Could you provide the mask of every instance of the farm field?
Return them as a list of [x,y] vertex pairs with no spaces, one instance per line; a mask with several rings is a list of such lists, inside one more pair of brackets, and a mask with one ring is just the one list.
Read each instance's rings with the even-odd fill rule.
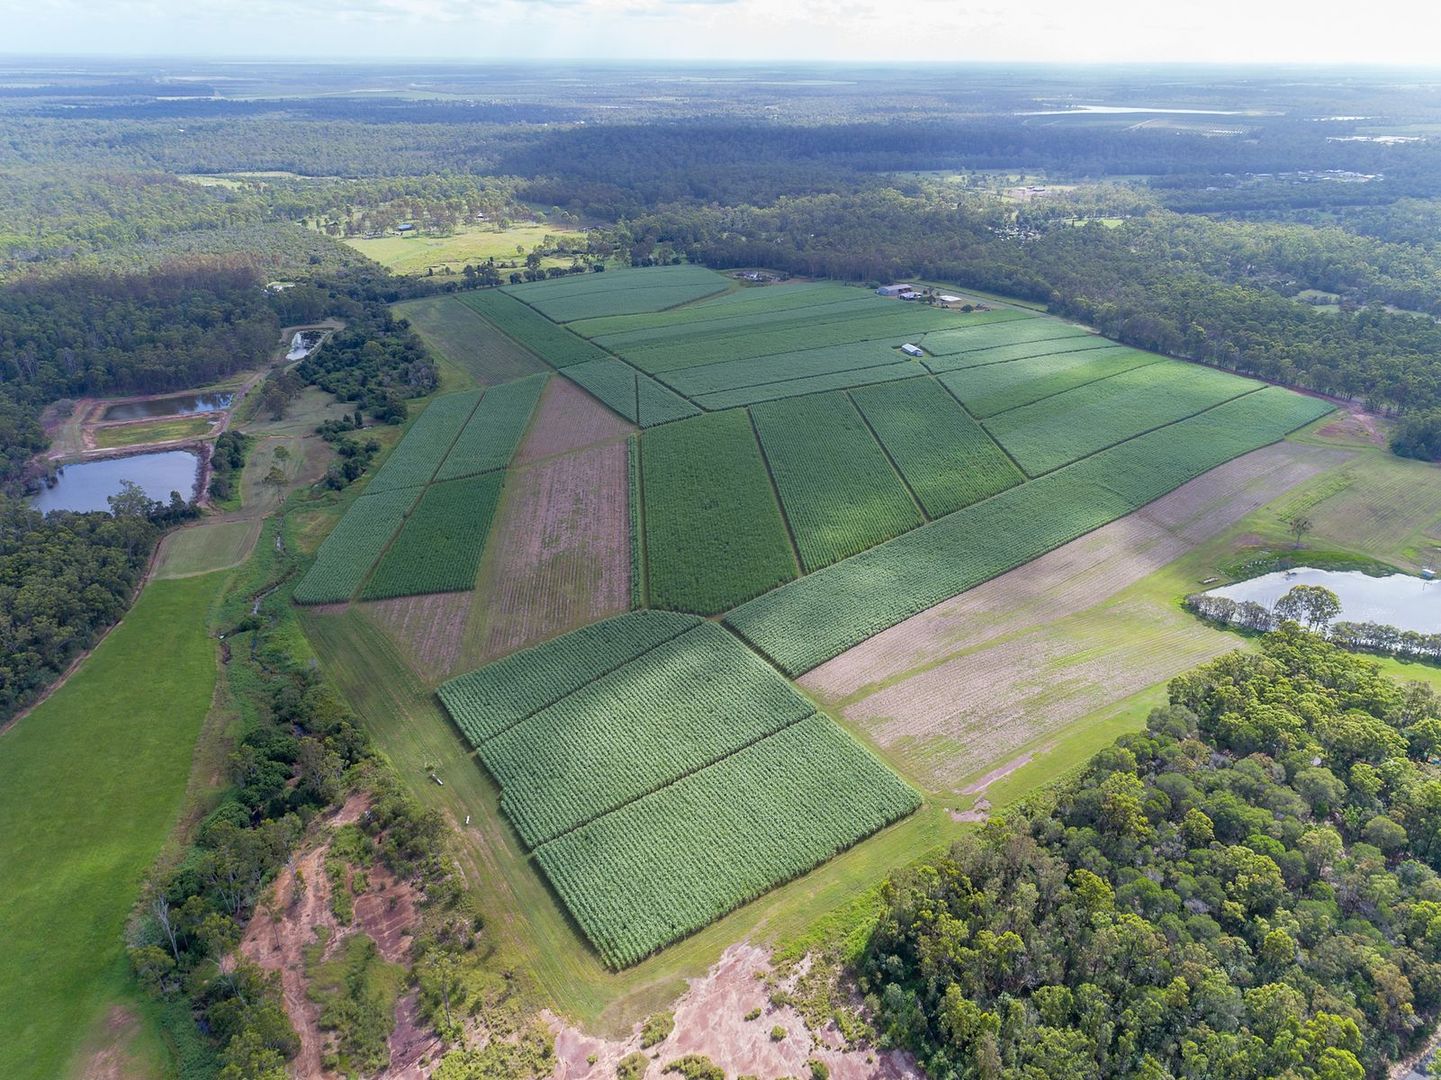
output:
[[353,503],[320,546],[316,559],[294,591],[294,599],[301,604],[345,602],[359,589],[369,569],[380,557],[393,536],[398,532],[420,493],[419,488],[405,488],[363,495]]
[[408,319],[428,347],[482,386],[489,386],[549,370],[543,361],[502,333],[456,296],[446,295],[403,301],[392,306],[395,313]]
[[0,737],[0,820],[27,825],[0,830],[0,934],[7,945],[0,953],[0,1075],[17,1080],[49,1080],[62,1075],[77,1039],[106,1006],[135,993],[124,949],[124,928],[143,876],[176,823],[190,773],[193,747],[212,700],[218,658],[206,621],[226,575],[217,574],[151,583],[124,619],[64,685]]
[[845,394],[827,394],[771,403],[753,408],[752,416],[805,570],[810,572],[882,542],[922,523],[921,515],[906,486],[872,436],[863,418]]
[[191,416],[96,428],[94,434],[97,448],[118,448],[203,437],[209,433],[214,419],[206,416]]
[[260,523],[257,519],[208,522],[178,530],[165,538],[154,573],[157,579],[182,578],[235,566],[244,561],[252,549],[260,532]]
[[514,464],[520,466],[604,442],[620,440],[635,430],[634,426],[603,406],[576,384],[566,379],[551,379],[543,392],[531,426],[516,453]]
[[987,418],[1073,389],[1162,361],[1157,355],[1122,347],[1108,347],[1018,359],[940,375],[939,380],[976,418]]
[[501,290],[517,296],[551,320],[562,323],[604,315],[624,315],[659,311],[729,290],[733,283],[718,273],[700,266],[681,266],[634,270],[628,273],[609,273],[578,275],[549,279],[520,286],[505,286]]
[[436,481],[449,480],[506,468],[528,426],[535,406],[549,378],[543,374],[537,374],[487,390],[434,475]]
[[641,440],[641,482],[649,598],[652,606],[708,614],[724,611],[797,576],[796,560],[767,470],[748,418],[742,411],[727,411],[660,428]]
[[[601,955],[613,966],[624,966],[725,914],[738,904],[796,875],[915,809],[920,800],[905,784],[837,729],[731,634],[715,624],[680,616],[637,612],[582,630],[446,683],[438,693],[458,725],[477,746],[479,758],[501,785],[501,806]],[[634,882],[635,861],[648,846],[655,856],[686,861],[690,870],[649,876],[648,892],[630,918],[617,900]],[[692,835],[707,848],[715,830],[739,851],[753,852],[742,865],[726,860],[697,863],[680,839]],[[737,789],[751,792],[746,801],[732,798]]]
[[388,456],[366,488],[367,495],[425,485],[433,478],[482,397],[483,391],[477,390],[435,397],[406,432],[402,440]]
[[378,563],[361,596],[365,599],[384,599],[399,596],[469,590],[473,588],[503,480],[503,474],[494,472],[464,479],[437,482],[429,486]]
[[[517,246],[528,251],[543,242],[549,235],[584,246],[584,234],[536,222],[513,224],[504,229],[483,225],[464,226],[445,236],[405,236],[393,235],[374,238],[353,237],[342,240],[350,247],[399,274],[419,274],[430,268],[447,268],[457,273],[468,263],[473,265],[483,263],[493,258],[500,262],[522,260],[524,256],[516,251]],[[567,258],[547,260],[548,265],[569,265]]]

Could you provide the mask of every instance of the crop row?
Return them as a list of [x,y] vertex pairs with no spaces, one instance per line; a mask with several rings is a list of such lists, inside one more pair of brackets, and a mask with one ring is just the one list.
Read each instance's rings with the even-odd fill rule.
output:
[[433,593],[461,591],[472,589],[505,476],[499,471],[430,485],[396,538],[382,557],[362,595],[367,600]]
[[642,485],[640,468],[641,458],[639,439],[633,435],[627,439],[627,457],[628,473],[627,496],[629,517],[630,573],[630,599],[632,609],[641,608],[645,602],[645,569],[643,556]]
[[477,745],[579,688],[699,624],[700,618],[668,612],[638,611],[597,623],[509,656],[440,685],[437,692],[449,714],[473,745]]
[[921,378],[858,389],[850,395],[929,517],[940,517],[995,494],[1025,480],[1023,474],[993,440],[934,379]]
[[1165,428],[1141,436],[988,499],[742,605],[725,621],[790,675],[797,676],[891,626],[1137,508],[1214,467],[1275,440],[1331,410],[1327,403],[1269,386]]
[[984,422],[988,430],[1030,476],[1037,476],[1090,455],[1103,448],[1162,425],[1169,424],[1258,388],[1262,384],[1217,370],[1173,361],[1161,361],[1115,375],[995,416]]
[[641,437],[642,483],[650,601],[654,606],[706,614],[721,612],[797,576],[789,537],[746,412],[735,410],[707,415],[651,431]]
[[1015,343],[961,353],[923,358],[922,362],[934,375],[964,369],[1002,364],[1009,361],[1115,347],[1115,342],[1091,333],[1044,340]]
[[730,283],[722,276],[701,266],[683,265],[674,267],[650,268],[555,278],[533,283],[504,287],[502,291],[514,295],[556,322],[657,311],[726,291]]
[[1155,354],[1119,346],[1034,357],[941,375],[940,380],[976,417],[989,417],[1096,381],[1156,363],[1163,359]]
[[700,406],[711,411],[780,400],[789,398],[913,378],[922,372],[914,362],[899,358],[893,363],[882,366],[824,374],[719,392],[700,396],[695,399]]
[[538,374],[490,388],[468,420],[436,475],[436,480],[446,480],[506,468],[524,433],[549,374]]
[[841,286],[830,286],[831,292],[818,294],[805,287],[795,287],[784,293],[770,292],[786,302],[765,305],[732,303],[736,298],[763,295],[757,292],[733,293],[674,311],[629,317],[629,326],[606,329],[621,320],[596,320],[575,324],[576,328],[606,347],[619,351],[634,346],[683,341],[694,337],[794,323],[799,317],[808,316],[818,323],[857,313],[869,313],[885,309],[874,295]]
[[337,603],[349,599],[403,522],[418,493],[416,489],[408,488],[375,494],[366,493],[354,502],[323,542],[312,565],[294,591],[293,598],[300,604]]
[[536,857],[540,867],[606,962],[616,968],[630,965],[773,888],[799,876],[918,807],[918,795],[825,717],[812,716],[706,768],[538,848]]
[[842,393],[832,393],[757,405],[751,412],[805,571],[810,572],[872,546],[920,524],[922,518],[910,494],[850,400]]
[[933,356],[943,356],[1020,343],[1094,336],[1087,330],[1048,317],[1030,316],[1002,322],[945,329],[925,334],[918,343]]
[[535,846],[712,763],[814,712],[814,707],[730,632],[712,622],[703,623],[594,681],[480,745],[479,757],[502,786],[501,805],[529,847]]
[[701,367],[683,369],[664,376],[665,381],[687,397],[813,376],[896,364],[901,362],[912,363],[885,342],[865,341],[765,356],[726,361]]
[[821,321],[802,311],[787,321],[768,326],[729,329],[697,327],[693,335],[680,339],[615,348],[617,353],[639,368],[654,374],[737,359],[783,353],[870,340],[898,344],[909,335],[918,335],[924,330],[956,325],[970,317],[946,311],[878,299],[869,307]]
[[468,292],[462,296],[463,302],[511,338],[536,354],[553,367],[560,369],[588,361],[607,357],[607,353],[591,342],[547,318],[520,300],[497,288]]
[[438,397],[431,402],[392,451],[367,487],[368,494],[424,485],[431,480],[482,397],[483,389]]

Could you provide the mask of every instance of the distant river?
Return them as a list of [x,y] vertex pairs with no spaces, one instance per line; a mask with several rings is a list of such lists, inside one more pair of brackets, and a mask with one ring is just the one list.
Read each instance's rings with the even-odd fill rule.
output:
[[69,465],[65,466],[55,487],[45,489],[31,499],[31,505],[40,511],[63,510],[77,511],[108,510],[108,497],[120,493],[122,480],[129,480],[141,486],[150,498],[168,503],[171,491],[178,491],[187,499],[193,497],[199,463],[198,457],[190,451],[172,450]]
[[1342,607],[1339,619],[1354,622],[1373,622],[1428,634],[1441,632],[1441,583],[1403,574],[1375,577],[1356,571],[1340,572],[1304,568],[1291,571],[1280,571],[1209,591],[1207,595],[1222,596],[1239,602],[1254,601],[1268,608],[1295,585],[1319,585],[1330,589],[1340,599]]

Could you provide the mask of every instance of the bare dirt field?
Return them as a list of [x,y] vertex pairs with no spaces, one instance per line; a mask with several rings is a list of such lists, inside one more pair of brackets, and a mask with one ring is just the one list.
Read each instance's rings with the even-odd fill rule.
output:
[[1173,598],[1136,587],[1141,581],[1303,481],[1348,460],[1346,451],[1284,442],[1256,452],[1202,476],[1142,510],[887,630],[808,674],[801,685],[835,707],[917,782],[938,793],[955,792],[961,780],[1015,756],[1080,718],[1236,646],[1235,637],[1210,628],[1180,611]]
[[1159,569],[1200,542],[1218,534],[1245,515],[1308,478],[1347,459],[1346,452],[1282,442],[1254,452],[1201,476],[1140,510],[890,628],[808,673],[800,682],[828,702],[842,702],[916,668],[935,663],[961,649],[1093,606]]
[[466,626],[476,596],[471,591],[406,597],[367,603],[362,607],[398,644],[415,670],[433,681],[441,681],[451,672],[460,656]]
[[634,427],[567,379],[557,377],[550,380],[544,391],[529,432],[517,452],[513,465],[522,465],[603,442],[618,440],[634,431]]
[[627,610],[630,599],[630,565],[627,450],[621,440],[558,456],[511,473],[488,548],[476,595],[487,599],[473,608],[463,660],[477,664],[546,639],[573,628]]
[[[770,989],[761,977],[770,972],[768,952],[746,942],[730,946],[704,976],[691,981],[686,993],[674,1004],[675,1028],[666,1039],[644,1052],[653,1058],[645,1074],[647,1080],[661,1080],[666,1064],[690,1054],[707,1056],[729,1076],[752,1074],[764,1078],[809,1076],[809,1060],[824,1062],[834,1080],[920,1080],[922,1075],[907,1055],[847,1045],[839,1030],[831,1023],[818,1032],[809,1032],[801,1015],[793,1007],[770,1004]],[[619,1060],[640,1049],[639,1028],[624,1042],[592,1038],[550,1017],[556,1036],[556,1080],[612,1080]],[[785,1029],[785,1038],[774,1041],[769,1034],[774,1026]],[[754,1020],[744,1019],[753,1008],[761,1011]]]
[[[325,866],[329,842],[316,845],[295,856],[278,876],[270,904],[263,904],[249,925],[237,951],[263,968],[281,973],[283,1004],[300,1038],[301,1049],[290,1068],[297,1080],[320,1080],[331,1075],[321,1067],[328,1036],[319,1027],[320,1007],[309,998],[304,953],[322,927],[330,932],[326,955],[332,955],[343,940],[355,933],[365,933],[374,940],[382,957],[395,964],[408,959],[412,931],[418,922],[419,894],[408,883],[399,881],[379,862],[369,869],[369,889],[355,899],[352,924],[341,927],[330,909],[331,885]],[[425,1075],[418,1062],[439,1050],[440,1042],[417,1027],[413,1001],[402,998],[397,1007],[398,1022],[391,1038],[391,1063],[379,1080],[409,1080]],[[329,822],[337,826],[357,821],[368,805],[363,798],[353,796]],[[304,890],[296,887],[296,870],[304,877]]]

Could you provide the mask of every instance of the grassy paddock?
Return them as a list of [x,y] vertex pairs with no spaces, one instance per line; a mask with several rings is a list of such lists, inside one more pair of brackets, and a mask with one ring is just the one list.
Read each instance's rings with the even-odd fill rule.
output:
[[161,848],[181,809],[195,740],[210,705],[216,678],[215,646],[206,633],[207,618],[225,580],[224,574],[154,583],[72,679],[0,738],[0,820],[11,824],[0,831],[0,991],[0,1075],[10,1080],[49,1080],[60,1075],[74,1045],[104,1006],[131,993],[123,947],[123,929],[143,874]]
[[[531,222],[512,225],[505,229],[477,225],[464,227],[447,236],[386,236],[373,239],[353,238],[342,241],[354,249],[399,274],[419,274],[430,268],[448,268],[457,273],[468,263],[474,265],[494,258],[499,262],[523,262],[525,254],[542,242],[546,236],[558,236],[577,242],[583,241],[583,233]],[[544,260],[544,265],[569,265],[570,259],[551,259]]]
[[212,423],[218,419],[218,415],[200,415],[105,427],[95,429],[96,446],[100,448],[117,448],[200,437],[209,433]]

